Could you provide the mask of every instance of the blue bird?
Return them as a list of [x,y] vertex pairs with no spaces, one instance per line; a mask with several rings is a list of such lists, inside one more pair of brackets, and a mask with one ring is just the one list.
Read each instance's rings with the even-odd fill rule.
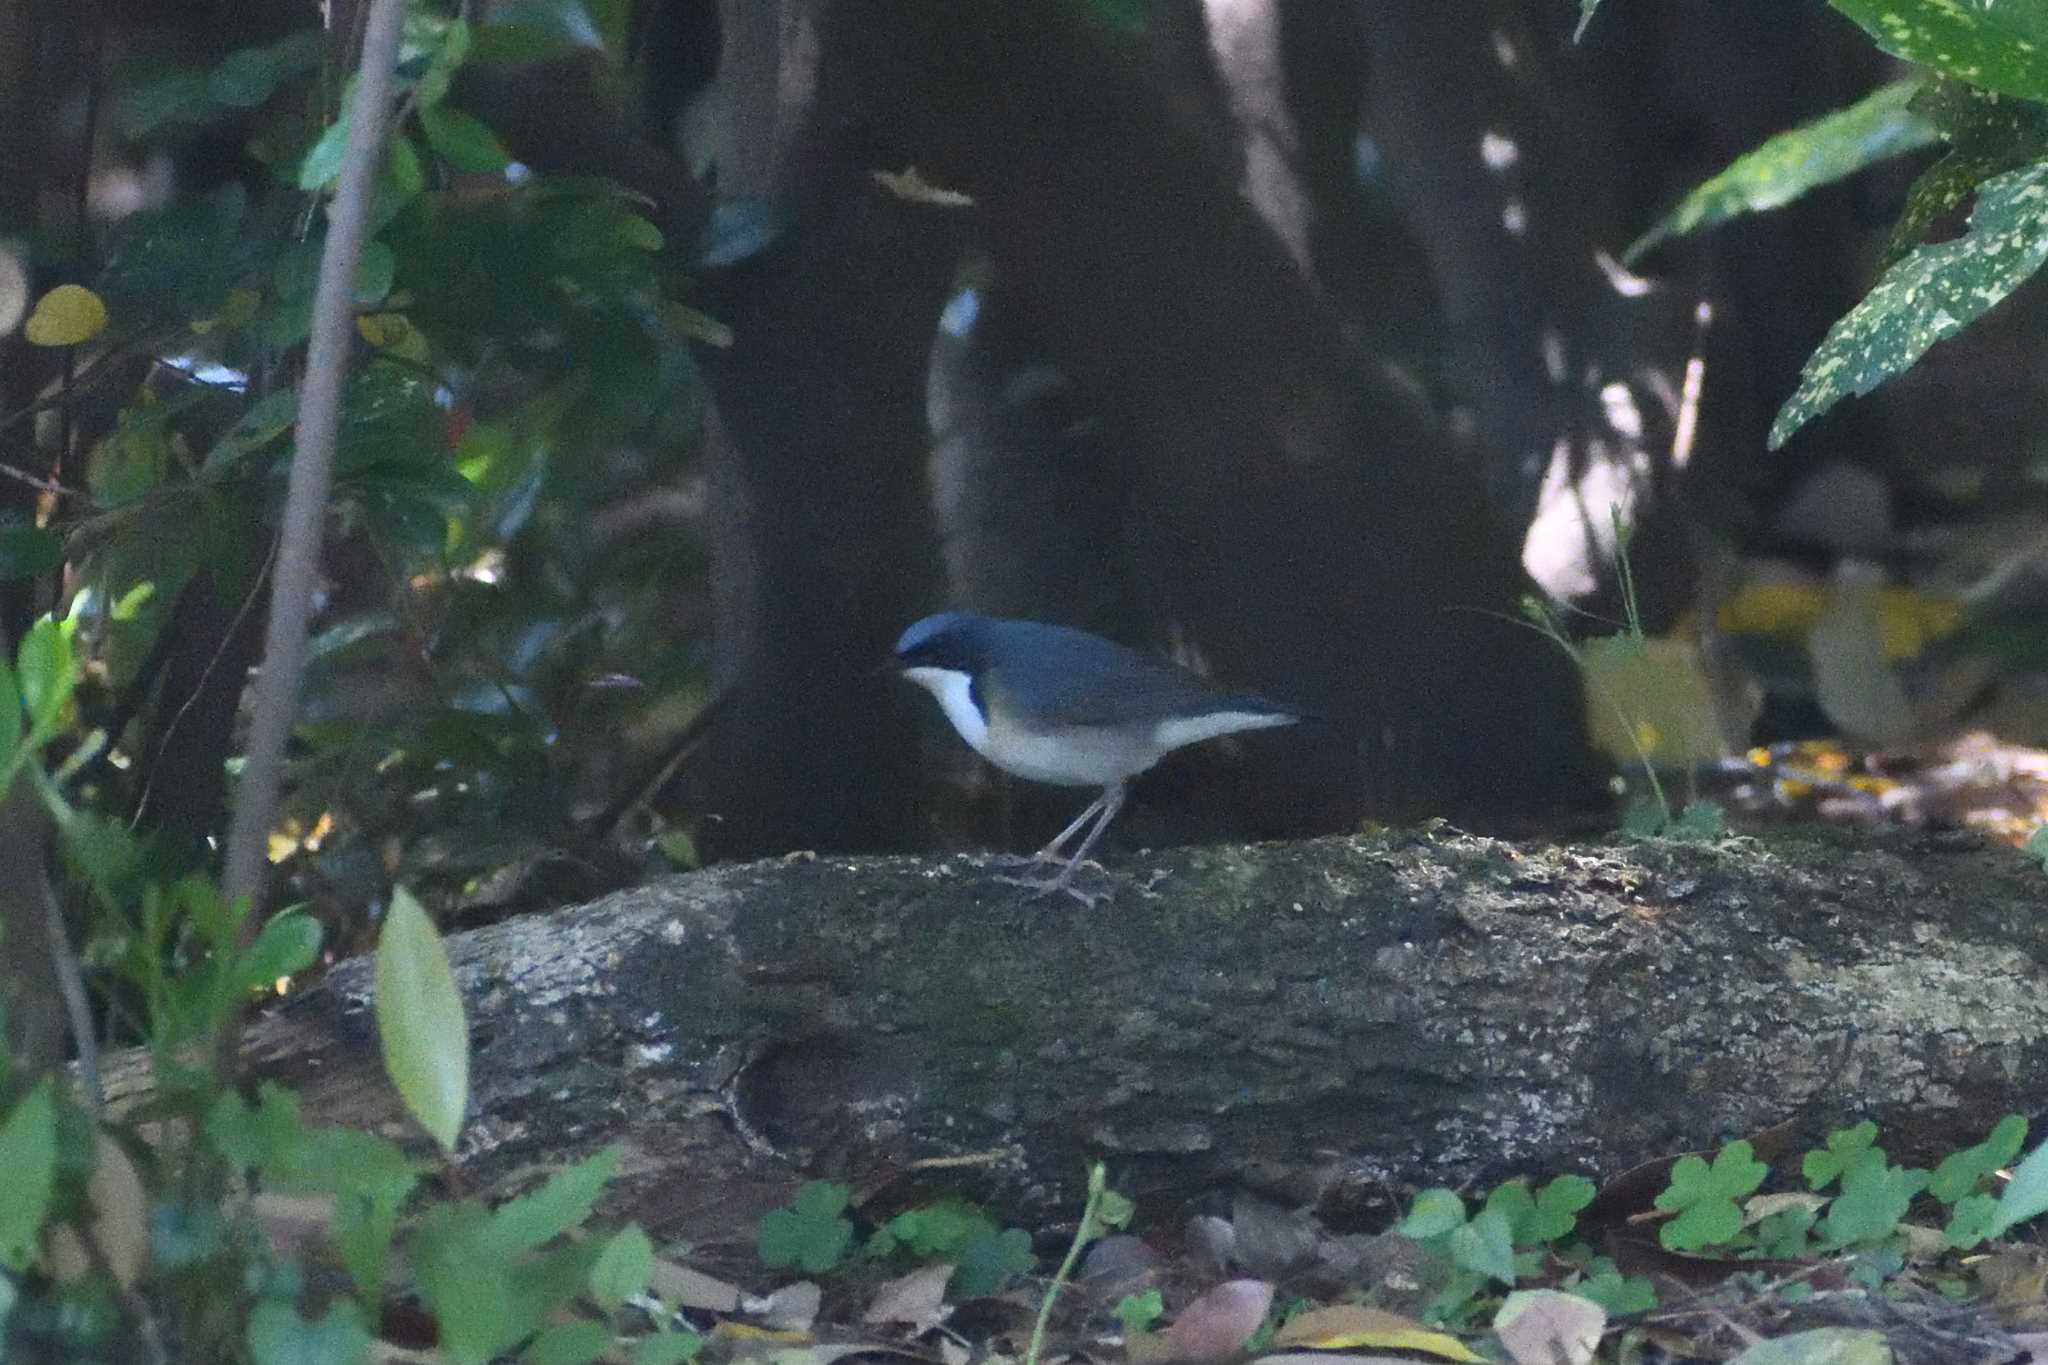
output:
[[[1073,887],[1073,878],[1125,801],[1127,783],[1175,749],[1232,733],[1290,725],[1307,714],[1247,693],[1228,693],[1183,667],[1077,629],[953,610],[924,618],[905,629],[894,649],[894,664],[903,676],[932,693],[955,730],[979,755],[1014,776],[1053,785],[1102,788],[1096,800],[1035,856],[1039,863],[1064,862],[1051,879],[1022,882],[1042,892],[1065,890],[1087,903],[1097,899]],[[1061,850],[1094,821],[1070,856]]]

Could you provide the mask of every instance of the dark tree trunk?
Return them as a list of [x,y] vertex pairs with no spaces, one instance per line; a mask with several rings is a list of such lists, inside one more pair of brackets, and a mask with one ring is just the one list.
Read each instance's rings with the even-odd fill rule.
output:
[[[751,1246],[748,1220],[802,1177],[879,1181],[916,1159],[988,1154],[958,1179],[1007,1208],[1042,1215],[1074,1198],[1085,1158],[1109,1158],[1121,1189],[1190,1196],[1209,1186],[1249,1185],[1292,1201],[1386,1199],[1391,1187],[1583,1168],[1600,1174],[1796,1118],[1820,1127],[1867,1114],[1898,1159],[1912,1162],[1976,1138],[2004,1112],[2037,1110],[2048,1040],[2048,924],[2039,913],[2041,871],[2011,851],[1952,836],[1902,836],[1871,845],[1831,841],[1566,848],[1501,844],[1439,826],[1416,833],[1258,848],[1210,848],[1139,857],[1109,911],[1020,900],[977,860],[786,860],[674,878],[587,906],[453,936],[450,951],[472,1015],[474,1108],[460,1160],[472,1194],[612,1141],[634,1152],[618,1202],[662,1237]],[[249,1031],[253,1074],[300,1085],[309,1117],[372,1127],[396,1118],[369,1015],[371,963],[357,959]],[[112,1091],[133,1101],[147,1088],[145,1063],[132,1054],[109,1065]]]
[[786,216],[784,235],[765,252],[707,280],[705,305],[736,333],[732,349],[705,361],[716,405],[709,431],[718,684],[731,703],[710,737],[702,781],[703,847],[721,857],[798,848],[847,850],[908,847],[920,842],[912,701],[877,671],[897,632],[932,603],[934,549],[922,467],[928,440],[922,401],[931,338],[957,250],[957,230],[943,211],[906,203],[881,190],[870,172],[904,167],[878,159],[871,125],[907,57],[865,65],[851,60],[844,30],[877,19],[821,0],[745,1],[726,9],[724,82],[731,129],[718,171],[722,196]]

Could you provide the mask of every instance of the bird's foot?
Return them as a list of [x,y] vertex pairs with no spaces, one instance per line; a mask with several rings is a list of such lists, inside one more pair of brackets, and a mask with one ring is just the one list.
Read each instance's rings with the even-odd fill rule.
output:
[[1063,891],[1090,909],[1114,896],[1116,879],[1099,864],[1092,861],[1064,868],[1059,873],[1049,876],[999,876],[994,879],[1004,884],[1022,887],[1032,892],[1033,900]]

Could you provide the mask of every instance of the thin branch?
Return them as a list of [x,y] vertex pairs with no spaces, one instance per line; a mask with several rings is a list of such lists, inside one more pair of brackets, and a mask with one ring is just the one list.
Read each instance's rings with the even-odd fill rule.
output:
[[[286,748],[296,711],[339,422],[343,384],[350,355],[351,295],[381,155],[405,5],[403,0],[369,0],[349,139],[332,208],[316,292],[296,442],[282,524],[261,670],[254,686],[246,765],[236,799],[225,854],[224,889],[229,898],[248,896],[254,904],[262,889],[267,837],[279,801]],[[252,934],[262,916],[252,913],[243,923]]]

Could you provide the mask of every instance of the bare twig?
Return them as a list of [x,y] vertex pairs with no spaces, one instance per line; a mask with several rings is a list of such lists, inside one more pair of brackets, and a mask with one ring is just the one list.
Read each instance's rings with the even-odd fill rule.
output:
[[[254,904],[262,888],[267,838],[279,799],[286,748],[297,705],[350,346],[351,297],[381,155],[405,5],[403,0],[369,0],[349,135],[326,237],[313,309],[306,374],[301,389],[297,437],[280,534],[261,671],[255,683],[244,777],[236,795],[225,855],[224,890],[230,898],[248,896]],[[224,1028],[221,1061],[231,1061],[235,1028]],[[262,916],[253,912],[244,921],[244,933],[253,934]]]

